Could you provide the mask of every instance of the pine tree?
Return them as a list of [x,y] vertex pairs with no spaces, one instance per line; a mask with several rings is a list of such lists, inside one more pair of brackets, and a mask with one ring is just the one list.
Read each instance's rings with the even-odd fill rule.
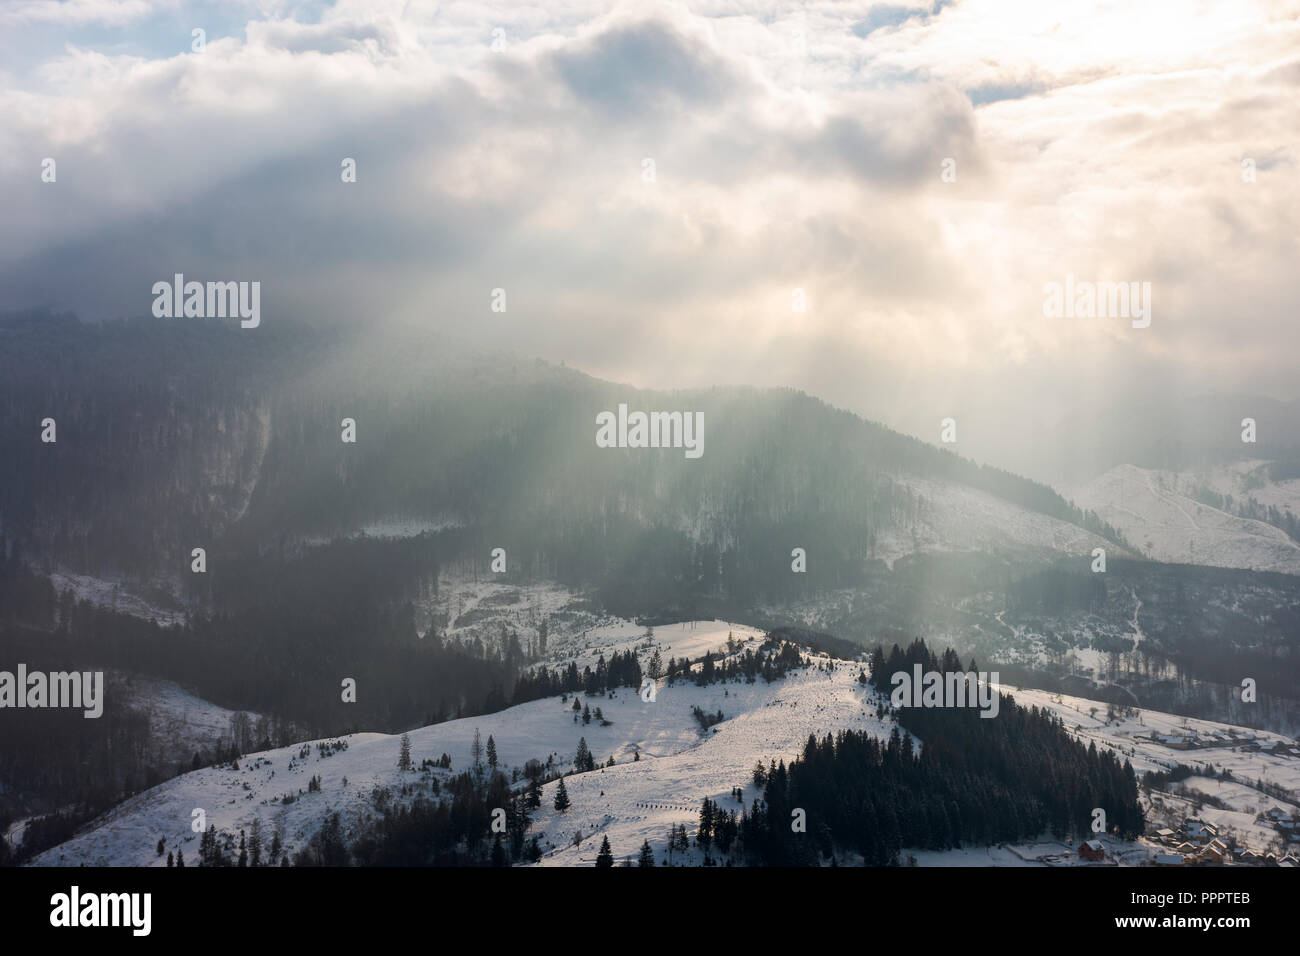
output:
[[472,762],[475,770],[481,772],[483,753],[483,747],[479,730],[476,727],[471,751],[472,755]]
[[177,868],[183,868],[185,865],[183,853],[183,850],[178,850],[177,855],[176,864]]
[[401,739],[398,764],[399,771],[408,771],[412,769],[411,749],[411,743],[409,733],[404,733]]
[[249,843],[250,865],[256,867],[262,865],[262,829],[260,818],[254,818],[250,830]]
[[684,824],[679,824],[677,830],[674,842],[676,849],[680,852],[686,852],[689,848],[689,841]]
[[529,841],[525,849],[524,857],[528,862],[537,863],[542,857],[542,853],[538,836],[533,836]]
[[175,866],[174,855],[169,851],[167,854],[167,862],[166,864],[169,869]]
[[608,868],[613,867],[614,862],[610,845],[607,836],[602,838],[602,843],[597,855],[596,864],[597,868]]
[[558,812],[565,812],[571,804],[568,796],[563,777],[561,777],[558,785],[554,802],[554,809]]
[[643,843],[640,852],[638,865],[641,867],[655,867],[653,852],[647,838]]
[[241,828],[240,835],[240,847],[238,859],[238,867],[247,867],[248,863],[248,854],[246,844],[245,832]]
[[496,770],[498,766],[498,758],[497,749],[492,735],[489,735],[486,748],[488,764],[491,769]]
[[210,867],[224,866],[228,864],[228,860],[224,856],[218,840],[218,835],[214,824],[210,824],[201,839],[200,846],[200,865]]

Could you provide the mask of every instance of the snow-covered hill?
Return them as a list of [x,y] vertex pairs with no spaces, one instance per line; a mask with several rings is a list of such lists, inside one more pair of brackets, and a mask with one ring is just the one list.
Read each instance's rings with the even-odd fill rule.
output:
[[[546,864],[580,864],[595,856],[596,845],[572,846],[573,833],[608,835],[618,855],[634,855],[644,839],[663,844],[670,824],[692,822],[705,796],[727,803],[732,787],[745,786],[747,803],[755,793],[750,778],[755,761],[789,760],[800,752],[809,734],[851,727],[888,734],[890,728],[874,718],[855,663],[825,661],[825,670],[811,668],[772,684],[660,685],[652,702],[625,688],[606,698],[582,698],[601,709],[609,726],[576,722],[569,704],[555,697],[526,703],[497,713],[442,723],[410,732],[413,762],[450,755],[453,773],[469,768],[476,729],[485,743],[491,735],[506,774],[533,758],[562,768],[572,762],[579,738],[584,738],[600,764],[612,756],[616,766],[565,778],[572,805],[563,815],[552,810],[555,783],[548,784],[530,833],[540,835]],[[289,851],[305,843],[327,812],[338,811],[346,822],[368,811],[376,788],[397,789],[420,778],[397,770],[400,737],[366,732],[346,737],[347,748],[324,757],[315,745],[296,745],[242,758],[240,770],[211,767],[184,775],[126,801],[72,840],[35,858],[34,865],[162,865],[154,847],[160,838],[194,858],[199,838],[189,827],[195,809],[203,808],[206,821],[226,833],[248,828],[257,816],[268,834],[279,829]],[[721,622],[693,622],[657,629],[652,645],[645,642],[642,629],[625,623],[587,637],[575,656],[580,660],[636,645],[648,655],[656,645],[664,660],[722,649],[732,635],[741,647],[758,647],[762,633]],[[691,712],[697,706],[709,713],[721,710],[727,719],[705,735]],[[309,778],[320,776],[321,792],[307,793]]]
[[1103,520],[1120,530],[1130,542],[1154,560],[1300,574],[1300,545],[1280,529],[1268,523],[1234,514],[1198,500],[1206,490],[1244,502],[1253,497],[1261,505],[1300,514],[1300,480],[1276,483],[1266,480],[1262,462],[1246,462],[1202,472],[1162,472],[1127,465],[1114,468],[1070,493],[1077,506],[1096,512]]
[[918,552],[955,552],[972,551],[996,554],[1014,554],[1022,558],[1048,560],[1061,556],[1087,556],[1097,547],[1105,548],[1111,556],[1128,556],[1126,550],[1077,525],[1044,514],[1019,507],[1006,500],[980,490],[956,483],[911,477],[899,479],[916,497],[916,522],[906,530],[893,529],[881,533],[875,556],[891,564],[899,557]]
[[[1132,763],[1139,776],[1147,771],[1166,772],[1179,765],[1201,768],[1208,763],[1218,772],[1228,771],[1233,779],[1218,780],[1195,775],[1176,790],[1189,796],[1165,795],[1145,799],[1149,831],[1193,816],[1219,826],[1222,836],[1233,836],[1241,845],[1264,853],[1279,836],[1270,824],[1255,817],[1275,806],[1300,814],[1300,804],[1263,791],[1256,786],[1261,781],[1300,795],[1300,758],[1295,740],[1278,734],[1136,708],[1112,715],[1104,703],[1068,695],[1004,686],[1023,706],[1036,706],[1059,716],[1077,740],[1113,750]],[[1222,808],[1195,798],[1199,793],[1223,802]]]
[[[576,721],[571,699],[545,698],[497,712],[410,731],[413,762],[449,755],[452,770],[399,771],[400,736],[364,732],[344,738],[345,748],[315,741],[243,757],[238,768],[214,767],[188,773],[128,800],[69,841],[36,857],[34,865],[166,865],[155,849],[160,838],[195,862],[199,836],[190,829],[195,810],[203,809],[205,822],[228,834],[248,829],[257,818],[267,836],[278,831],[288,853],[305,844],[329,812],[339,812],[345,830],[373,811],[377,799],[399,798],[403,785],[427,783],[423,773],[452,774],[470,768],[476,731],[485,745],[490,736],[507,777],[533,758],[563,771],[571,765],[580,737],[588,744],[600,769],[564,778],[571,805],[564,813],[553,809],[556,781],[546,785],[529,833],[539,837],[544,865],[591,865],[602,837],[608,837],[616,859],[634,858],[646,839],[660,861],[666,856],[669,828],[682,823],[693,833],[701,801],[708,796],[725,809],[748,807],[757,793],[751,777],[754,763],[796,758],[808,738],[851,728],[887,737],[895,726],[890,716],[877,719],[873,692],[857,680],[862,663],[813,655],[809,666],[773,683],[658,684],[652,701],[626,687],[603,697],[579,697],[594,710],[598,705],[607,723]],[[737,651],[759,647],[762,632],[713,620],[656,627],[651,635],[628,621],[596,628],[555,648],[554,660],[577,660],[580,667],[614,651],[635,648],[644,661],[657,649],[664,661],[726,649],[729,637]],[[1170,766],[1178,755],[1137,738],[1140,731],[1178,729],[1179,719],[1146,711],[1130,722],[1110,723],[1088,713],[1090,702],[1019,690],[1025,701],[1060,712],[1072,733],[1132,755],[1137,770]],[[1058,865],[1077,861],[1063,844],[1047,843],[1014,848],[914,854],[921,865]],[[1231,766],[1245,777],[1262,773],[1291,787],[1300,783],[1295,774],[1279,775],[1270,754],[1233,754]],[[1116,857],[1140,863],[1151,849],[1140,843],[1115,846]],[[692,714],[695,707],[726,718],[705,733]],[[1228,738],[1228,728],[1194,720],[1195,727]],[[1253,733],[1250,739],[1274,744],[1276,735]],[[320,792],[309,792],[308,780],[320,778]],[[1226,751],[1214,754],[1215,765],[1230,758]],[[742,788],[743,802],[731,796],[735,787]]]

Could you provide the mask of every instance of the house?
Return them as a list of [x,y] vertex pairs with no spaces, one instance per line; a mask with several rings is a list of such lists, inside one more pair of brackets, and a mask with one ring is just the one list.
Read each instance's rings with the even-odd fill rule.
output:
[[1153,863],[1158,866],[1180,866],[1184,864],[1183,857],[1175,853],[1161,853],[1156,856]]
[[1078,854],[1081,859],[1095,862],[1105,860],[1105,851],[1103,845],[1097,840],[1089,840],[1080,844],[1078,848]]
[[1204,847],[1198,856],[1198,861],[1204,863],[1219,865],[1224,864],[1226,857],[1226,849],[1216,841]]
[[1175,831],[1170,828],[1162,828],[1157,830],[1155,834],[1158,839],[1163,842],[1167,842],[1175,838]]
[[1187,820],[1184,825],[1186,833],[1189,838],[1210,838],[1218,835],[1218,829],[1212,824],[1197,820]]
[[1252,865],[1258,865],[1263,862],[1262,857],[1250,849],[1246,849],[1236,853],[1236,861],[1243,864]]

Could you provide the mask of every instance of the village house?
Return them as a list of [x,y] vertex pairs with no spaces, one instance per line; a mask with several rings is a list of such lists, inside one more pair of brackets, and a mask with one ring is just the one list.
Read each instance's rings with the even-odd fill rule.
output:
[[1198,820],[1192,819],[1185,821],[1184,828],[1186,835],[1192,839],[1208,839],[1217,836],[1218,830],[1215,825]]
[[1105,851],[1103,846],[1099,840],[1089,840],[1080,844],[1078,848],[1078,855],[1082,859],[1094,862],[1105,860]]
[[1215,839],[1205,846],[1197,856],[1198,862],[1216,865],[1221,865],[1228,861],[1228,854],[1227,847],[1220,841]]

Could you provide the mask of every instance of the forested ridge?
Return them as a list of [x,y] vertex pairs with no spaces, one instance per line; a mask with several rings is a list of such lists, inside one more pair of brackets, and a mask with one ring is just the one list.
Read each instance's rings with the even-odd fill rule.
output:
[[[724,599],[741,605],[856,584],[876,563],[879,534],[913,527],[925,507],[906,477],[958,482],[1034,511],[1078,524],[1120,543],[1119,535],[1045,486],[956,456],[790,390],[733,387],[657,394],[600,382],[567,369],[497,357],[446,357],[399,342],[376,355],[342,335],[290,324],[251,332],[215,324],[139,320],[87,325],[65,316],[30,314],[0,320],[0,509],[4,532],[32,560],[98,575],[185,580],[193,547],[241,552],[291,548],[301,537],[338,535],[395,515],[469,527],[468,550],[505,546],[520,572],[620,594],[637,581],[644,613],[685,598]],[[704,457],[688,461],[680,449],[608,450],[594,444],[596,414],[623,403],[634,409],[703,412]],[[788,574],[791,541],[819,556],[808,576]],[[57,442],[39,441],[47,417],[57,422]],[[340,441],[344,418],[356,422],[356,443]]]
[[[886,742],[865,732],[847,731],[808,740],[800,760],[763,773],[764,800],[740,820],[745,854],[764,863],[779,865],[816,862],[818,853],[828,860],[836,849],[859,853],[868,865],[896,864],[905,848],[941,850],[1030,839],[1049,833],[1058,839],[1091,834],[1095,808],[1105,810],[1106,832],[1130,839],[1144,830],[1135,774],[1130,763],[1072,739],[1059,719],[1036,708],[1022,708],[1008,695],[1002,695],[997,716],[985,719],[975,707],[905,707],[892,711],[908,735],[894,731]],[[881,696],[880,712],[885,712],[893,674],[920,665],[925,672],[969,672],[950,649],[940,658],[918,639],[904,649],[895,644],[887,655],[879,646],[873,652],[869,683]],[[791,813],[797,808],[805,812],[810,842],[791,829]],[[922,741],[918,754],[909,734]]]

